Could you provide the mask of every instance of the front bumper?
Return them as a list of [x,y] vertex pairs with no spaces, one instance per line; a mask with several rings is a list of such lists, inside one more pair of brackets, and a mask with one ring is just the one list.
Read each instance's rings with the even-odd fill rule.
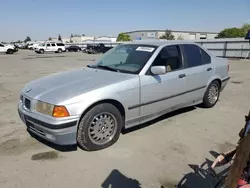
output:
[[50,123],[43,121],[40,120],[32,115],[32,112],[29,112],[23,108],[21,107],[23,106],[19,105],[18,110],[19,115],[21,119],[27,127],[27,131],[33,133],[39,137],[55,144],[60,145],[72,145],[76,144],[76,140],[77,124],[78,120],[77,119],[71,120],[73,121],[62,122],[55,124]]

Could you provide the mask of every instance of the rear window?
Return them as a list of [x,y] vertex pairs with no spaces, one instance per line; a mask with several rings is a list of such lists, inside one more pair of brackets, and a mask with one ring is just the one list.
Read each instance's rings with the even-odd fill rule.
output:
[[189,44],[184,44],[183,47],[185,52],[186,58],[185,58],[187,62],[188,68],[193,67],[199,66],[203,64],[200,49],[197,45]]
[[211,59],[210,55],[206,53],[203,49],[200,48],[202,57],[203,62],[202,60],[203,65],[204,64],[208,64],[211,63]]
[[66,46],[62,43],[57,43],[57,46]]

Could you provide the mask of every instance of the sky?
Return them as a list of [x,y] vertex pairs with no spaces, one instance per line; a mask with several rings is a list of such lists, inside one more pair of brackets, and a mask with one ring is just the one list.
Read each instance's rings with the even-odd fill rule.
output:
[[0,0],[1,15],[0,18],[0,41],[7,41],[24,40],[26,36],[30,36],[32,40],[43,40],[49,37],[58,37],[58,33],[63,37],[70,36],[71,33],[76,34],[84,34],[88,36],[100,36],[109,35],[116,36],[121,32],[144,29],[161,29],[180,30],[203,31],[218,32],[227,27],[239,27],[245,23],[250,23],[250,0],[157,0],[13,0],[9,1],[5,0]]

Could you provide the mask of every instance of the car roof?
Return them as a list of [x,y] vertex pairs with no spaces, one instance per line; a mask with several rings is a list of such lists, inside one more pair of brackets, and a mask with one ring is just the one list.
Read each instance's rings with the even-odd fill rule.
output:
[[160,46],[170,44],[197,44],[191,41],[185,40],[137,40],[139,41],[125,42],[123,43],[126,44],[136,44],[151,45]]

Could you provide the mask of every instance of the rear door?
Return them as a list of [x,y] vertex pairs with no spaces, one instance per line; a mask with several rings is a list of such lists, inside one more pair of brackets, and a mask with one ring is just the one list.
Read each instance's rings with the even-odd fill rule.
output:
[[197,45],[193,44],[183,44],[182,47],[184,54],[184,61],[186,69],[186,74],[187,90],[190,91],[188,96],[187,97],[194,102],[198,102],[198,101],[202,100],[204,94],[209,81],[211,78],[213,74],[213,67],[211,63],[211,57],[201,48]]
[[57,51],[57,47],[55,43],[51,43],[51,51]]

